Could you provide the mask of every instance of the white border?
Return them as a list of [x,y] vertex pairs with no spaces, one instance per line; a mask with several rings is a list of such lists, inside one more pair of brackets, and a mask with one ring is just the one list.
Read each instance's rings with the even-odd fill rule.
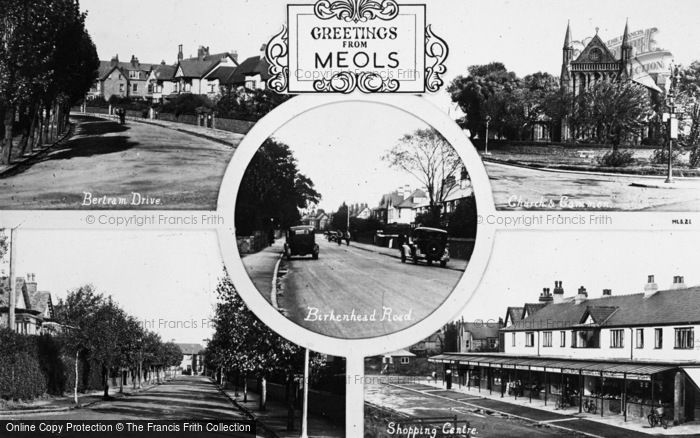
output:
[[[234,226],[218,228],[220,249],[226,267],[240,295],[251,310],[273,330],[294,343],[318,352],[339,356],[370,356],[410,345],[432,334],[458,314],[476,290],[484,273],[492,250],[495,227],[487,224],[479,224],[474,251],[467,269],[455,288],[445,301],[426,318],[403,330],[378,337],[358,339],[340,339],[320,334],[298,325],[273,308],[256,288],[246,272],[237,249]],[[386,105],[412,114],[437,130],[453,145],[466,165],[474,188],[478,212],[482,215],[496,214],[489,181],[480,157],[466,135],[446,114],[422,97],[407,95],[371,95],[349,96],[328,94],[297,96],[284,103],[258,122],[242,141],[232,159],[223,178],[218,201],[218,211],[225,217],[228,224],[233,224],[237,192],[244,173],[250,161],[261,144],[282,126],[302,113],[330,104],[345,102],[365,102]]]

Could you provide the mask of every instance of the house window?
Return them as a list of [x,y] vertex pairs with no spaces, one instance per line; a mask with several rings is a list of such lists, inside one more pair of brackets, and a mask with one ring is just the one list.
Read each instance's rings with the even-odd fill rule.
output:
[[410,360],[410,358],[408,357],[401,357],[400,363],[403,364],[408,364]]
[[691,326],[686,328],[675,328],[675,349],[693,349],[694,345],[694,330]]
[[124,84],[122,83],[123,84],[119,84],[119,92],[122,93],[124,92]]
[[637,349],[641,349],[644,348],[644,329],[640,328],[636,330],[636,340],[635,344]]
[[215,84],[209,84],[209,93],[215,93]]
[[600,330],[580,330],[572,332],[572,337],[571,344],[572,348],[600,348]]
[[566,332],[564,331],[560,331],[560,347],[563,348],[566,346]]
[[138,78],[138,71],[129,71],[129,78],[131,79]]
[[253,80],[249,80],[245,82],[245,86],[247,89],[254,90],[256,87],[256,82]]
[[543,332],[543,347],[552,347],[552,332],[550,331],[547,331]]
[[654,329],[655,335],[655,349],[661,349],[663,346],[663,332],[661,328],[656,328]]
[[138,88],[138,84],[134,83],[132,89],[133,92],[137,92]]
[[533,347],[534,345],[534,332],[526,332],[525,335],[525,346],[528,347]]
[[617,330],[611,330],[610,333],[610,348],[623,348],[624,346],[624,330],[620,329],[615,329]]
[[516,334],[514,331],[512,334],[511,332],[512,347],[515,347],[516,345]]

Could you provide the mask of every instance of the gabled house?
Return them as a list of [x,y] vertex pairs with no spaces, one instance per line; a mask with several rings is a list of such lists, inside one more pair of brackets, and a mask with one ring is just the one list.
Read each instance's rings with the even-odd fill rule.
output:
[[499,318],[499,321],[471,322],[460,321],[458,325],[458,352],[498,351],[500,344],[499,338],[500,330],[503,326],[502,322]]
[[302,224],[312,226],[317,230],[324,230],[327,226],[330,220],[328,214],[325,213],[325,210],[321,209],[313,210],[303,216],[300,221]]
[[148,75],[147,86],[148,97],[154,102],[163,102],[167,96],[169,96],[174,93],[175,87],[175,81],[174,77],[175,71],[175,66],[166,64],[163,60],[159,65],[153,67]]
[[[197,57],[187,58],[183,58],[182,45],[179,45],[178,62],[175,67],[174,80],[175,78],[175,86],[174,93],[178,94],[189,93],[209,96],[213,97],[220,94],[220,79],[219,75],[213,73],[218,69],[222,67],[237,67],[237,54],[228,52],[210,54],[209,47],[199,46]],[[208,74],[212,79],[207,79]]]
[[148,78],[153,65],[140,63],[137,57],[133,55],[129,63],[120,62],[117,54],[109,61],[101,61],[98,70],[98,78],[88,94],[88,99],[100,96],[107,100],[112,96],[125,97],[146,98],[148,94]]
[[181,349],[183,356],[180,366],[183,372],[187,374],[198,375],[202,374],[204,370],[203,359],[204,361],[204,348],[201,344],[195,343],[177,343],[176,345]]
[[386,224],[398,223],[403,224],[412,224],[415,220],[417,211],[419,206],[427,203],[427,194],[422,190],[413,190],[407,185],[393,192],[383,195],[375,214],[385,219]]
[[[15,331],[22,334],[35,335],[45,333],[54,333],[61,327],[54,322],[54,308],[50,292],[44,291],[38,291],[35,274],[30,273],[25,277],[16,277],[15,312]],[[9,324],[10,284],[9,276],[0,277],[0,327],[7,328]]]
[[230,91],[235,91],[241,88],[248,90],[262,90],[266,89],[266,81],[270,78],[269,69],[270,66],[265,57],[266,46],[265,44],[260,48],[261,53],[259,55],[247,58],[237,67],[233,73],[227,80],[225,84]]

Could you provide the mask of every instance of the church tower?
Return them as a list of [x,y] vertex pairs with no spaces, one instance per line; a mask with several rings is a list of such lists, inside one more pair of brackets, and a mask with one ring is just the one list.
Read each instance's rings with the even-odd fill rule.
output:
[[631,78],[632,74],[632,55],[633,49],[629,41],[628,22],[627,20],[624,29],[623,38],[620,50],[621,50],[620,65],[620,77],[624,79]]
[[573,79],[571,73],[571,63],[573,59],[574,53],[572,42],[570,26],[570,22],[567,22],[567,26],[563,48],[562,65],[562,69],[560,77],[560,86],[565,90],[571,92],[573,91]]

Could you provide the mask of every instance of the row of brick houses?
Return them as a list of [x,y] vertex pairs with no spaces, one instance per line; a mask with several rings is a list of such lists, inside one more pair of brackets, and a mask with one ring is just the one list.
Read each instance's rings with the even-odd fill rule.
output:
[[178,46],[177,62],[168,65],[164,60],[159,64],[141,63],[137,57],[133,54],[129,62],[121,62],[117,54],[109,61],[100,61],[97,80],[87,95],[88,100],[101,97],[107,100],[112,96],[138,98],[153,102],[161,102],[186,93],[196,94],[214,98],[222,94],[243,88],[248,90],[263,89],[269,76],[268,65],[264,54],[266,46],[262,45],[260,54],[246,59],[239,64],[238,55],[236,51],[211,53],[209,47],[200,46],[196,57],[185,58],[183,54],[183,45]]
[[616,415],[628,419],[644,419],[655,407],[662,407],[666,413],[676,424],[700,420],[700,346],[694,333],[700,329],[700,287],[687,287],[682,276],[675,276],[670,288],[660,291],[652,274],[640,293],[619,295],[606,288],[600,297],[592,298],[583,286],[572,296],[565,296],[562,281],[556,281],[554,289],[545,288],[536,303],[528,303],[520,307],[508,307],[504,326],[501,330],[501,353],[447,353],[434,356],[429,360],[443,365],[459,378],[460,384],[477,387],[501,397],[521,397],[539,401],[552,408],[582,412],[585,406],[596,405],[596,415],[607,416]]

